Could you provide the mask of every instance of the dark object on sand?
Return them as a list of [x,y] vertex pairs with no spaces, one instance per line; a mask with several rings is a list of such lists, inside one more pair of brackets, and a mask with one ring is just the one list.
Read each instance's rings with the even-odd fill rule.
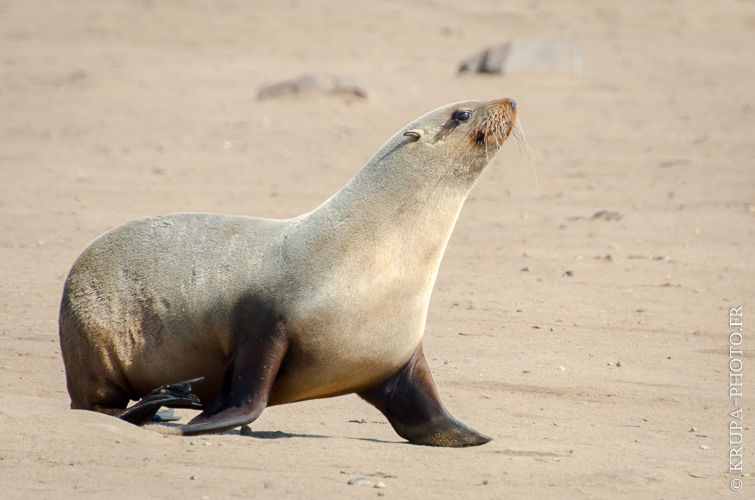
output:
[[584,73],[583,57],[579,40],[575,36],[567,37],[548,37],[511,40],[501,45],[488,47],[464,59],[459,65],[458,73],[468,72],[498,74],[553,73],[580,76]]
[[349,76],[326,73],[306,73],[294,79],[282,81],[277,83],[264,86],[259,88],[257,92],[257,100],[263,100],[282,97],[292,95],[310,93],[351,94],[361,98],[365,98],[369,95],[366,87],[357,82]]

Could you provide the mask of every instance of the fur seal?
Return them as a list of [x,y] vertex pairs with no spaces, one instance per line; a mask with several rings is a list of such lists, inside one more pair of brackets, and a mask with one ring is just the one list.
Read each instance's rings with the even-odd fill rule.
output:
[[310,213],[288,220],[190,213],[136,220],[106,233],[93,242],[78,258],[65,281],[59,320],[61,346],[72,408],[103,412],[139,425],[153,418],[161,406],[204,410],[181,429],[187,435],[228,430],[254,421],[266,406],[355,393],[379,409],[402,437],[416,444],[454,447],[480,445],[491,440],[454,419],[440,401],[421,347],[427,311],[439,264],[465,198],[480,175],[516,125],[517,107],[512,99],[485,102],[469,101],[448,105],[424,115],[394,135],[341,191]]

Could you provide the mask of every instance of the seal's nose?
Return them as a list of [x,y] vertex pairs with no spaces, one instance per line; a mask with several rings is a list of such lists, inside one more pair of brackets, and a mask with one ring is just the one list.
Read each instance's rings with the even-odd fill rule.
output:
[[516,109],[517,105],[515,100],[510,98],[507,98],[507,99],[509,102],[512,110]]

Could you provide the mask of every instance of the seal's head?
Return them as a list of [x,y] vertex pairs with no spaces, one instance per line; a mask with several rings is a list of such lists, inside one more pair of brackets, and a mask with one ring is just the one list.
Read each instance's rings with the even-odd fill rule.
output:
[[435,167],[435,173],[448,179],[453,178],[471,186],[504,142],[517,127],[517,106],[514,100],[505,98],[493,101],[464,101],[439,108],[423,116],[403,129],[396,137],[400,135],[405,143],[404,151],[432,157],[437,161],[422,162]]

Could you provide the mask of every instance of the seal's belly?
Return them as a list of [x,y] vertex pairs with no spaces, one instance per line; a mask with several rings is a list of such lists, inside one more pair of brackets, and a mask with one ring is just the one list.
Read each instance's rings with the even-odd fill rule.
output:
[[379,353],[374,349],[370,351],[357,349],[351,352],[357,354],[362,351],[362,355],[359,359],[349,356],[342,356],[340,352],[333,352],[327,357],[312,359],[305,355],[298,356],[295,353],[276,379],[271,395],[269,405],[274,405],[306,400],[329,397],[358,392],[374,386],[390,376],[411,357],[418,344],[413,349],[404,347],[400,349],[393,348]]
[[334,308],[325,313],[311,317],[305,322],[294,320],[289,324],[292,343],[290,354],[277,379],[272,392],[270,404],[281,404],[296,401],[334,396],[365,390],[386,379],[408,360],[422,341],[427,307],[418,301],[417,307],[385,307],[380,311],[351,308],[351,314],[342,314]]

